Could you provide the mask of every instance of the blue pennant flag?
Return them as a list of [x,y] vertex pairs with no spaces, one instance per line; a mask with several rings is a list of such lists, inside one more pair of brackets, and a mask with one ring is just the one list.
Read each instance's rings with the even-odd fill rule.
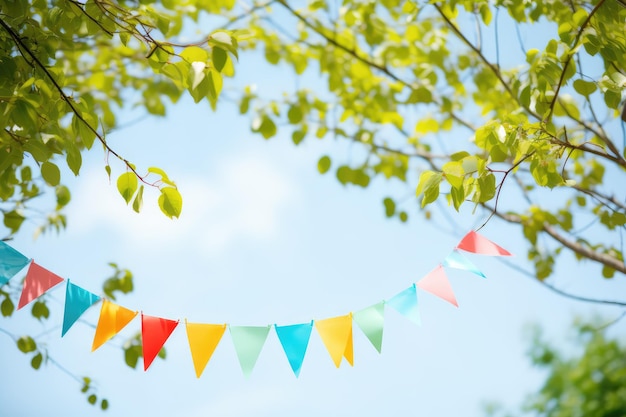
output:
[[63,325],[62,332],[63,337],[71,327],[88,308],[100,299],[100,297],[78,286],[71,283],[68,278],[67,283]]
[[287,357],[291,367],[297,378],[299,376],[307,348],[313,326],[313,320],[309,323],[298,324],[285,326],[279,326],[275,325],[276,332]]
[[397,294],[389,300],[386,301],[386,305],[388,305],[413,322],[418,325],[422,324],[418,308],[418,303],[415,283],[412,286]]
[[0,241],[0,286],[4,285],[30,262],[30,259],[29,259],[14,249],[3,241]]
[[458,269],[465,270],[473,273],[481,277],[486,278],[486,276],[470,261],[466,257],[456,250],[454,250],[447,256],[443,262],[443,266]]

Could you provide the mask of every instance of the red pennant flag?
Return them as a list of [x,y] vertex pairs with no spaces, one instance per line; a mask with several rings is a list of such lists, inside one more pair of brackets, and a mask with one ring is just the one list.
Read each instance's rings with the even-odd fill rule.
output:
[[456,248],[469,252],[483,255],[496,256],[512,256],[511,253],[489,240],[483,237],[474,231],[470,231],[461,241]]
[[459,306],[450,283],[446,275],[443,267],[440,265],[419,281],[415,285],[426,291],[441,298],[457,307]]
[[144,315],[142,313],[142,337],[144,364],[144,371],[147,370],[171,334],[180,322],[172,320],[156,317]]
[[51,288],[64,281],[64,279],[40,266],[33,261],[30,265],[26,276],[18,305],[18,310],[25,306],[32,301],[42,295]]

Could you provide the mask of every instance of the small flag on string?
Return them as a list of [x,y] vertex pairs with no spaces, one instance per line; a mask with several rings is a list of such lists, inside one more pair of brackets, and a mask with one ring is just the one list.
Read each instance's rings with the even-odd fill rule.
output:
[[137,311],[133,311],[104,299],[102,305],[98,322],[96,329],[92,346],[92,352],[94,351],[113,337],[123,329],[138,313]]
[[26,276],[18,305],[18,310],[22,308],[29,303],[40,296],[53,287],[64,281],[64,279],[42,267],[32,261],[30,265]]
[[197,378],[201,378],[200,377],[219,343],[226,329],[226,324],[211,324],[191,323],[185,322],[190,349]]
[[440,265],[419,281],[415,285],[426,291],[441,298],[457,307],[459,307],[452,288],[446,275],[443,267]]
[[467,271],[471,272],[481,277],[486,278],[486,276],[471,262],[457,250],[455,249],[445,258],[443,262],[443,266]]
[[245,377],[250,376],[265,342],[271,326],[229,326],[230,331],[233,342],[238,358],[241,367]]
[[293,325],[281,326],[275,325],[275,329],[280,342],[286,355],[290,365],[296,377],[299,376],[310,338],[311,333],[313,326],[313,320],[309,323],[297,324]]
[[320,320],[315,320],[315,327],[332,359],[336,367],[339,368],[343,357],[345,358],[352,367],[353,365],[353,344],[352,321],[352,314]]
[[153,361],[156,357],[163,346],[178,324],[178,321],[171,320],[163,318],[155,317],[142,314],[141,316],[142,322],[142,338],[144,365],[144,371],[147,371]]
[[513,255],[493,242],[485,238],[474,231],[471,231],[458,243],[457,248],[469,252],[483,255],[494,256],[511,256]]
[[0,241],[0,287],[4,285],[31,261],[26,257],[3,241]]
[[421,325],[421,320],[418,308],[417,294],[415,284],[412,285],[412,286],[397,294],[387,301],[385,303],[417,325]]
[[382,346],[384,319],[384,302],[380,302],[376,304],[354,313],[353,317],[358,326],[379,353],[381,353]]
[[100,297],[76,285],[71,283],[69,279],[67,281],[64,314],[62,333],[62,338],[70,328],[88,308],[100,299]]

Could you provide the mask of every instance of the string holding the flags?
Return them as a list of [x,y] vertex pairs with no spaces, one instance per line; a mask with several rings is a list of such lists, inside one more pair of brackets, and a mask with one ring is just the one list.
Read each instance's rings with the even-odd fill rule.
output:
[[[446,272],[446,268],[462,270],[486,279],[485,275],[464,253],[492,256],[512,256],[508,251],[474,231],[470,231],[433,270],[387,300],[382,300],[363,309],[334,317],[287,325],[274,324],[254,326],[241,326],[228,323],[191,323],[184,320],[190,352],[196,376],[200,377],[227,330],[231,337],[238,361],[245,376],[249,376],[252,372],[269,335],[273,328],[295,377],[299,377],[313,329],[317,332],[336,367],[339,368],[344,359],[352,366],[354,365],[353,324],[361,331],[376,350],[381,354],[386,310],[391,308],[418,326],[421,322],[417,290],[425,291],[457,307],[458,302]],[[4,285],[28,265],[18,305],[18,311],[61,283],[66,282],[66,292],[61,337],[65,335],[82,315],[96,303],[101,302],[100,312],[92,344],[92,352],[105,344],[140,315],[144,371],[148,369],[173,332],[179,327],[180,319],[171,319],[148,315],[128,308],[101,297],[50,271],[25,256],[4,242],[0,242],[0,286]]]

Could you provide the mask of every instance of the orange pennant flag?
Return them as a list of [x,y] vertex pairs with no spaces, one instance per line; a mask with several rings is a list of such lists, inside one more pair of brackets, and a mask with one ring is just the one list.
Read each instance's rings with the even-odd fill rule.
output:
[[101,309],[99,318],[92,346],[92,352],[94,351],[113,337],[123,329],[138,313],[137,311],[133,311],[104,299]]
[[150,316],[142,314],[142,338],[144,365],[144,371],[147,370],[169,337],[180,322],[172,320],[158,317]]
[[211,324],[189,323],[185,321],[188,339],[193,362],[197,378],[199,379],[221,339],[226,329],[226,324]]
[[18,305],[18,310],[42,295],[51,288],[64,281],[64,279],[40,266],[33,261],[30,265],[24,281],[23,287]]
[[460,241],[456,248],[469,252],[483,255],[498,256],[512,256],[511,253],[489,240],[480,235],[474,231],[471,231]]
[[443,267],[440,265],[422,279],[416,283],[416,286],[441,298],[457,307],[459,306],[450,283],[446,275]]
[[352,321],[352,313],[347,315],[315,321],[315,326],[336,367],[339,368],[343,357],[353,366],[353,344]]

